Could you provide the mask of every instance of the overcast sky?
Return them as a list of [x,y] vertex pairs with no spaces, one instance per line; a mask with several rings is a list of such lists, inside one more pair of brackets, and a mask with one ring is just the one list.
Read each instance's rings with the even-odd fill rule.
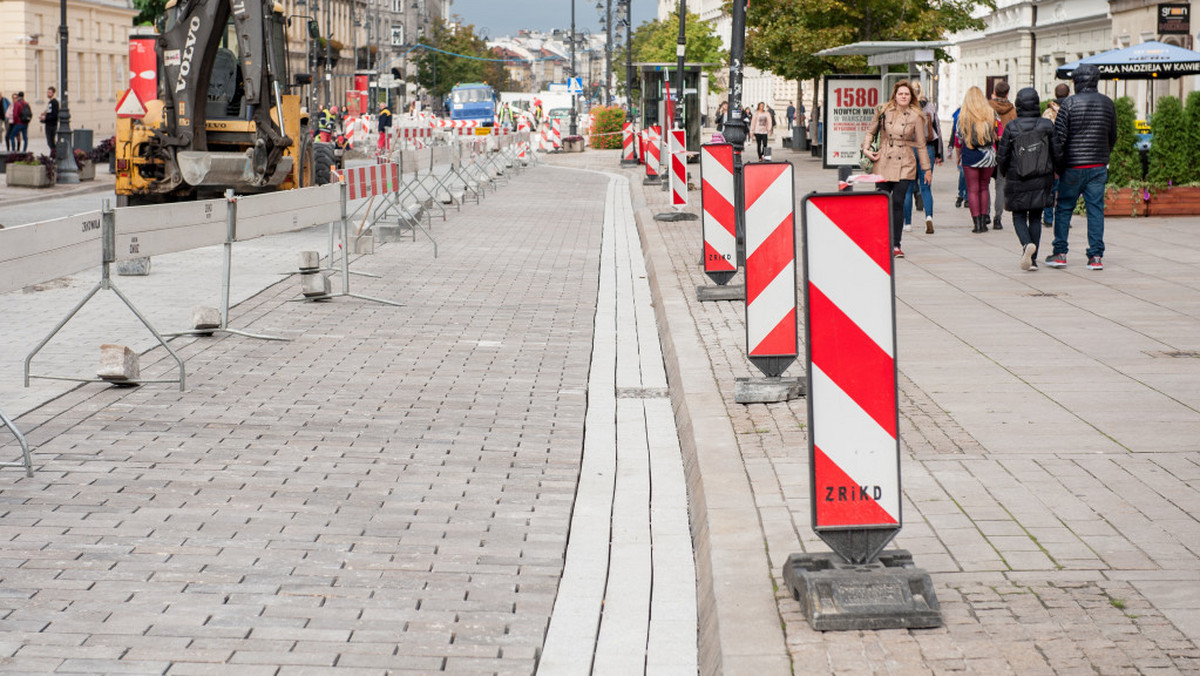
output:
[[[571,0],[453,0],[451,13],[461,16],[466,23],[474,24],[478,33],[482,34],[484,27],[489,38],[515,34],[522,29],[548,31],[556,28],[569,29],[571,24]],[[599,14],[595,8],[597,0],[574,0],[576,30],[600,31]],[[655,18],[657,0],[632,0],[633,24],[635,28],[644,22]],[[613,0],[615,13],[617,2]]]

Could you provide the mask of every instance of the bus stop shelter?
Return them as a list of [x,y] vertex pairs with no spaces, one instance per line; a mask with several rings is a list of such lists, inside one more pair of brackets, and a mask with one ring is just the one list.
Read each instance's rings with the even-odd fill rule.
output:
[[[673,90],[676,84],[677,63],[633,63],[638,73],[641,94],[640,117],[641,128],[662,124],[665,132],[671,126],[671,121],[666,119],[666,104],[668,87]],[[719,65],[708,63],[684,63],[684,73],[683,116],[687,151],[698,152],[701,144],[700,93],[702,69]],[[673,99],[676,93],[671,91]]]

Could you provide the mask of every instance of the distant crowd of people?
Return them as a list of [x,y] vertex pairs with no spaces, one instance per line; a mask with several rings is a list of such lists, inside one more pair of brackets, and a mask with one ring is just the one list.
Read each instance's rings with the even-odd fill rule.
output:
[[[33,109],[26,99],[24,91],[17,91],[11,101],[0,92],[0,115],[2,119],[3,134],[6,152],[28,152],[28,129],[33,117]],[[46,92],[47,100],[46,108],[39,114],[39,121],[43,124],[51,156],[55,155],[57,130],[59,118],[59,102],[56,96],[56,87],[49,87]]]

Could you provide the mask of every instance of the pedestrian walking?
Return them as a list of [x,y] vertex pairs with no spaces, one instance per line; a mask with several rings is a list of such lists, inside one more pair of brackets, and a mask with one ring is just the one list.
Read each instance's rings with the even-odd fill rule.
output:
[[[957,194],[955,204],[955,208],[960,208],[967,205],[968,201],[968,196],[965,177],[963,169],[961,154],[961,144],[957,133],[953,133],[951,137],[951,150],[955,157],[955,162],[958,175],[958,181]],[[952,115],[952,130],[957,130],[958,126],[958,121],[961,110],[961,106],[956,109]]]
[[751,119],[751,133],[755,135],[757,155],[758,160],[762,160],[769,143],[769,138],[773,128],[773,123],[770,115],[767,111],[765,103],[760,102]]
[[0,92],[0,131],[5,139],[6,150],[11,150],[8,138],[8,133],[11,123],[11,101]]
[[1095,65],[1082,64],[1072,74],[1076,92],[1061,103],[1055,122],[1056,165],[1059,175],[1059,185],[1055,210],[1053,252],[1045,262],[1052,267],[1065,267],[1068,250],[1068,237],[1073,208],[1081,194],[1086,207],[1088,247],[1088,270],[1102,270],[1104,252],[1104,193],[1108,175],[1107,166],[1116,138],[1115,106],[1111,99],[1096,90],[1100,72]]
[[[892,231],[893,257],[904,258],[901,244],[903,229],[902,203],[910,183],[918,177],[918,169],[923,171],[923,181],[932,181],[932,165],[924,150],[926,145],[924,116],[917,102],[910,84],[906,79],[894,84],[890,98],[873,118],[862,143],[862,152],[874,162],[873,173],[880,175],[884,180],[876,184],[878,190],[889,193]],[[869,150],[876,133],[880,136],[878,151]]]
[[786,109],[786,113],[787,129],[790,133],[793,129],[796,110],[795,106],[789,103]]
[[[1062,102],[1070,95],[1070,87],[1065,83],[1059,83],[1055,89],[1055,99],[1049,102],[1042,116],[1050,121],[1053,126]],[[1054,209],[1058,188],[1058,178],[1057,173],[1054,179],[1051,200],[1044,210],[1042,215],[1043,227],[1052,228],[1054,224]]]
[[46,110],[42,112],[39,119],[44,124],[48,145],[50,149],[50,154],[53,158],[57,153],[56,136],[58,124],[59,108],[59,103],[56,98],[56,90],[54,86],[48,87],[46,94],[48,99]]
[[[931,165],[941,165],[943,152],[940,131],[940,124],[937,119],[936,104],[927,100],[922,94],[920,82],[913,81],[912,87],[925,118],[926,143],[924,148],[914,149],[915,153],[927,152]],[[910,183],[905,195],[903,208],[905,233],[911,231],[913,203],[918,189],[925,216],[925,234],[933,234],[933,200],[930,182],[924,180],[924,172],[920,171],[915,183]]]
[[979,233],[987,231],[987,221],[989,210],[989,185],[995,166],[995,145],[998,139],[996,112],[988,103],[979,87],[971,86],[964,97],[957,124],[956,133],[961,150],[961,158],[968,195],[968,204],[974,226],[972,232]]
[[[988,104],[995,110],[998,121],[997,134],[1002,137],[1006,125],[1016,118],[1017,114],[1014,106],[1007,98],[1011,88],[1006,81],[1000,80],[993,85],[993,94]],[[998,172],[994,172],[993,177],[995,181],[994,220],[991,227],[998,230],[1002,228],[1002,216],[1004,209],[1004,180]]]
[[1022,249],[1019,267],[1023,270],[1036,270],[1042,228],[1039,223],[1041,211],[1052,201],[1052,190],[1054,181],[1053,152],[1054,124],[1040,116],[1040,100],[1035,88],[1023,88],[1016,95],[1016,107],[1017,117],[1006,125],[997,153],[997,172],[1003,176],[1006,209],[1012,213],[1012,223]]
[[715,124],[717,133],[722,133],[723,131],[727,116],[728,110],[728,101],[722,101],[718,107],[715,117]]
[[17,92],[13,105],[13,125],[9,135],[12,140],[12,150],[16,152],[28,152],[28,125],[32,118],[32,109],[25,100],[23,92]]

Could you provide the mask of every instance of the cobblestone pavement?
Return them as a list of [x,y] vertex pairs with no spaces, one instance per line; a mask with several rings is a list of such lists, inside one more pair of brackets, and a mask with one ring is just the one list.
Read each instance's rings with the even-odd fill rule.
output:
[[[716,583],[774,589],[790,670],[798,674],[1200,674],[1200,358],[1200,232],[1196,218],[1108,219],[1106,271],[1083,269],[1083,220],[1076,220],[1068,269],[1018,270],[1019,247],[1006,216],[1005,230],[972,235],[965,209],[953,209],[955,170],[945,166],[935,173],[935,234],[909,233],[896,269],[905,523],[894,545],[912,551],[916,564],[931,572],[946,625],[936,630],[813,632],[785,586],[782,564],[790,553],[828,550],[810,530],[805,402],[741,405],[733,402],[734,378],[759,375],[745,357],[743,304],[697,302],[694,287],[711,284],[699,269],[700,225],[642,221],[649,258],[657,258],[656,304],[681,304],[685,320],[667,327],[673,337],[694,332],[702,354],[684,353],[677,360],[704,360],[722,400],[712,407],[691,392],[683,392],[692,421],[727,420],[740,462],[727,476],[706,477],[705,487],[748,481],[766,557],[741,561],[736,573]],[[836,177],[808,155],[783,150],[775,157],[796,163],[797,195],[834,188]],[[763,646],[759,654],[726,660],[723,673],[787,673],[788,664],[770,660],[775,639],[765,633],[752,638]],[[646,215],[668,210],[667,192],[643,187]],[[698,455],[720,435],[697,436]],[[803,374],[802,358],[785,375]],[[1052,236],[1045,231],[1043,258]]]
[[[534,168],[486,200],[434,225],[440,245],[436,260],[427,241],[393,243],[354,264],[383,278],[354,278],[355,292],[404,301],[402,309],[347,297],[320,303],[292,303],[299,290],[295,280],[266,288],[233,309],[231,326],[289,336],[291,342],[264,342],[231,335],[173,342],[190,367],[186,392],[162,385],[128,389],[81,386],[18,419],[34,447],[36,476],[27,480],[12,470],[0,491],[0,537],[7,543],[0,558],[0,671],[23,673],[288,674],[363,673],[531,674],[541,649],[558,586],[580,464],[607,177]],[[173,364],[159,348],[143,356],[143,372],[168,376]],[[15,444],[2,438],[0,452],[15,456]],[[22,312],[50,315],[26,303]]]

